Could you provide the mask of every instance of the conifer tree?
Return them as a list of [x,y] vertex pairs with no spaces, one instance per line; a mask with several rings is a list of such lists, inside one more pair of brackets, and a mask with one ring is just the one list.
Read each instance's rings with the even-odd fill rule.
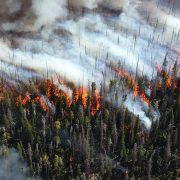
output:
[[137,145],[138,144],[134,143],[133,151],[132,160],[132,164],[133,162],[132,167],[133,172],[134,170],[134,168],[137,157]]
[[6,115],[5,113],[3,116],[3,125],[5,128],[7,133],[8,132],[10,131],[10,125]]
[[172,70],[172,78],[171,91],[171,97],[174,93],[175,85],[177,77],[178,70],[177,61],[176,59],[174,66]]
[[100,153],[99,158],[99,166],[100,176],[103,177],[104,171],[104,158],[102,153]]
[[113,120],[113,149],[114,151],[117,144],[118,136],[116,125],[116,119],[114,115]]
[[[120,144],[119,144],[119,151],[120,151],[120,155],[119,155],[119,161],[121,161],[123,159],[124,160],[125,158],[124,157],[126,156],[126,146],[125,147],[124,136],[121,138],[121,140],[120,140]],[[124,159],[123,159],[124,158]]]
[[21,97],[19,95],[18,104],[19,114],[19,118],[22,118],[24,113],[24,109],[22,103]]
[[105,109],[104,114],[104,123],[108,124],[106,123],[108,123],[109,113],[108,109]]
[[22,157],[23,153],[23,150],[20,144],[21,143],[17,143],[17,149],[22,159],[23,159],[23,155]]
[[136,120],[134,128],[134,136],[136,136],[139,130],[140,126],[140,121],[139,114],[136,118]]

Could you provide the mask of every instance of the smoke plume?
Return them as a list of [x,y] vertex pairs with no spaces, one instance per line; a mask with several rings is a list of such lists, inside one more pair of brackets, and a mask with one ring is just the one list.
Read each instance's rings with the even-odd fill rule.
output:
[[[162,65],[165,55],[167,56],[168,64],[168,68],[171,68],[176,58],[180,56],[179,45],[179,38],[180,29],[179,12],[178,8],[180,5],[179,1],[141,0],[114,0],[110,1],[106,0],[54,0],[50,1],[44,0],[34,0],[30,1],[20,0],[2,0],[0,8],[0,47],[1,51],[0,56],[2,62],[1,75],[4,73],[7,77],[13,78],[17,83],[21,80],[27,81],[29,78],[46,76],[48,70],[48,79],[54,78],[54,82],[58,82],[56,78],[56,73],[62,77],[66,77],[69,81],[73,81],[78,86],[83,84],[87,86],[89,81],[95,81],[98,88],[103,79],[103,74],[105,74],[105,80],[108,84],[112,76],[112,72],[106,64],[120,65],[125,71],[133,76],[137,70],[138,75],[145,75],[147,79],[151,80],[157,74],[156,64]],[[145,112],[141,117],[142,120],[147,119]],[[148,120],[146,121],[148,128],[152,122]],[[132,110],[131,106],[127,105],[128,110]],[[131,103],[131,97],[127,102]],[[144,106],[140,111],[144,112]],[[139,112],[134,110],[134,113],[138,114]],[[18,74],[14,78],[13,74]],[[138,104],[138,99],[134,105]]]

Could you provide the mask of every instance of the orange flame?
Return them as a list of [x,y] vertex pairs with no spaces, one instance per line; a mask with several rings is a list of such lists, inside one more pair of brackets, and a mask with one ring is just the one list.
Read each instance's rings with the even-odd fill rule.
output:
[[144,95],[146,94],[142,93],[140,95],[141,101],[142,101],[147,105],[149,105],[149,99]]
[[95,93],[95,97],[93,98],[92,96],[91,102],[92,100],[91,105],[92,103],[91,111],[91,115],[95,115],[96,111],[98,111],[99,110],[101,106],[100,97],[100,93],[98,89],[96,89]]
[[85,108],[87,108],[87,104],[88,94],[87,90],[83,87],[82,96],[82,103]]
[[46,103],[41,97],[37,96],[35,99],[35,103],[38,104],[39,100],[41,104],[45,112],[46,110],[47,112],[47,104]]
[[129,126],[128,128],[125,124],[124,127],[128,130],[129,130]]
[[[26,97],[23,97],[22,100],[22,105],[25,106],[27,102],[27,101]],[[21,95],[20,96],[21,98]]]
[[136,99],[138,94],[139,89],[138,85],[135,85],[134,92],[133,93],[135,97]]
[[162,84],[159,82],[158,81],[157,88],[159,91],[162,87]]
[[157,62],[155,65],[155,66],[160,74],[162,71],[162,67],[161,69],[160,64],[159,66]]
[[71,163],[73,163],[73,159],[71,155],[70,158],[71,159],[69,159]]
[[135,98],[137,98],[138,94],[139,94],[141,101],[145,103],[147,105],[149,105],[149,100],[145,95],[143,91],[142,93],[139,89],[139,86],[136,84],[135,83],[131,76],[126,72],[123,72],[121,69],[117,70],[116,68],[112,67],[109,68],[115,71],[119,73],[118,74],[122,75],[129,79],[131,82],[132,80],[132,84],[130,84],[130,85],[130,88],[133,88],[133,87],[131,87],[132,86],[134,86],[134,89],[133,92]]
[[167,78],[167,86],[170,90],[171,88],[172,82],[170,77],[166,72]]

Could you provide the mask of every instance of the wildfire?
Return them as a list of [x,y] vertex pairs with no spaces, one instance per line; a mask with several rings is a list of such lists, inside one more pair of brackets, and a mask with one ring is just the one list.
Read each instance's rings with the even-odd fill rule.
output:
[[22,99],[22,105],[25,106],[27,102],[27,101],[26,97],[24,97],[22,98],[20,94],[20,98]]
[[[86,110],[87,108],[87,102],[89,93],[86,87],[85,86],[84,84],[82,88],[74,88],[73,91],[73,99],[76,103],[79,99],[79,97],[82,101],[82,104]],[[93,115],[95,114],[97,110],[99,110],[101,105],[100,100],[100,93],[98,89],[96,89],[95,93],[95,97],[91,98],[91,114]],[[58,79],[59,83],[64,85],[67,86],[72,89],[72,87],[68,86],[67,82],[66,84],[64,79],[63,81],[58,74],[56,74]],[[70,100],[69,102],[69,106],[70,106],[72,102]]]
[[62,98],[63,97],[67,96],[66,97],[67,101],[69,108],[72,102],[70,99],[69,95],[68,97],[67,94],[63,91],[61,91]]
[[69,159],[72,165],[73,162],[73,159],[71,155],[70,158],[71,159]]
[[17,96],[15,97],[14,98],[16,106],[18,106],[18,97]]
[[147,105],[149,105],[149,99],[144,95],[146,94],[142,93],[140,95],[141,101],[142,101]]
[[[165,74],[167,78],[167,86],[170,90],[171,89],[172,83],[172,79],[174,79],[174,76],[170,77],[170,76],[165,70]],[[162,69],[156,62],[156,65],[155,65],[159,73],[162,74]],[[158,82],[158,90],[160,90],[162,86],[160,82]],[[174,87],[175,89],[179,88],[177,86],[178,82],[176,80],[176,83]]]
[[94,115],[96,112],[97,111],[99,110],[101,106],[100,97],[100,93],[98,89],[96,89],[95,93],[95,97],[92,97],[92,98],[91,102],[92,100],[91,105],[92,103],[91,111],[91,115]]
[[162,68],[157,64],[159,63],[156,63],[155,66],[157,69],[160,74],[162,72]]
[[124,127],[128,130],[129,130],[129,126],[128,128],[125,124]]
[[41,104],[45,112],[46,110],[47,112],[47,104],[46,103],[41,97],[37,96],[35,99],[35,103],[38,104],[39,100]]
[[138,85],[135,85],[134,92],[133,93],[135,97],[136,98],[138,94],[138,89],[139,89]]
[[162,84],[159,82],[158,81],[157,88],[159,91],[162,87]]
[[87,108],[87,104],[88,94],[87,90],[83,87],[82,94],[82,103],[85,108]]
[[143,91],[142,93],[139,89],[139,87],[136,83],[135,85],[134,92],[133,93],[135,98],[137,98],[138,93],[139,94],[141,101],[145,103],[147,105],[149,105],[149,100],[145,95]]
[[171,79],[167,73],[167,86],[170,90],[172,83]]
[[78,101],[79,97],[79,92],[77,88],[74,90],[74,100],[77,101]]
[[116,68],[112,67],[109,68],[115,71],[119,73],[117,74],[119,74],[129,79],[132,84],[130,84],[130,88],[132,88],[134,85],[133,93],[135,98],[137,98],[138,94],[139,94],[141,101],[145,103],[147,105],[149,105],[149,100],[145,95],[143,91],[142,93],[139,89],[139,86],[135,83],[131,76],[126,72],[123,72],[121,69],[117,70]]

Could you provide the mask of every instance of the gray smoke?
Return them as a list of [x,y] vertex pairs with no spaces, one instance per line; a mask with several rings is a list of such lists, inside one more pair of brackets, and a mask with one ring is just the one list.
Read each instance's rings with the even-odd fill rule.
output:
[[[162,65],[165,56],[167,53],[168,67],[172,67],[174,60],[180,55],[179,46],[180,21],[179,18],[179,4],[177,0],[172,2],[156,0],[149,1],[145,0],[114,0],[110,1],[104,0],[67,0],[54,0],[50,1],[44,0],[34,0],[30,1],[20,0],[13,1],[9,0],[7,1],[1,1],[0,12],[0,50],[1,48],[0,58],[6,64],[2,64],[1,72],[5,72],[7,76],[12,76],[12,70],[16,71],[18,76],[13,78],[25,80],[37,75],[46,76],[48,70],[49,79],[53,78],[54,82],[58,82],[55,75],[57,73],[62,77],[66,77],[69,81],[74,81],[77,86],[82,84],[87,86],[89,81],[95,81],[98,87],[103,78],[102,72],[106,72],[106,84],[112,77],[112,71],[105,65],[111,63],[116,65],[120,62],[121,66],[129,73],[135,74],[138,61],[138,75],[146,75],[149,80],[157,74],[155,63]],[[141,105],[141,119],[147,122],[148,128],[152,122],[146,118],[144,111],[145,107]],[[131,110],[133,106],[127,105],[128,109]],[[137,100],[133,107],[141,101]],[[131,103],[131,97],[127,102]]]
[[117,9],[115,10],[123,8],[127,5],[129,1],[127,0],[110,0],[112,1],[104,0],[68,0],[68,5],[70,5],[76,7],[83,7],[83,6],[88,8],[92,10],[93,9],[98,7],[98,5],[102,5],[111,9]]
[[38,30],[41,26],[46,25],[50,25],[54,23],[57,18],[63,18],[67,16],[67,9],[65,8],[66,4],[66,0],[50,0],[52,1],[46,0],[32,0],[32,6],[31,8],[34,13],[36,16],[35,26]]
[[7,151],[8,150],[2,147],[0,147],[0,179],[5,180],[25,180],[26,178],[30,178],[31,180],[32,175],[30,174],[30,170],[26,163],[22,162],[22,161],[18,152],[14,148],[10,148],[8,149],[9,153],[9,157],[7,156],[2,156],[3,148],[6,153]]
[[89,8],[89,9],[93,9],[98,7],[98,3],[101,3],[103,1],[101,0],[68,0],[68,4],[71,6],[78,7],[84,7],[82,6]]

